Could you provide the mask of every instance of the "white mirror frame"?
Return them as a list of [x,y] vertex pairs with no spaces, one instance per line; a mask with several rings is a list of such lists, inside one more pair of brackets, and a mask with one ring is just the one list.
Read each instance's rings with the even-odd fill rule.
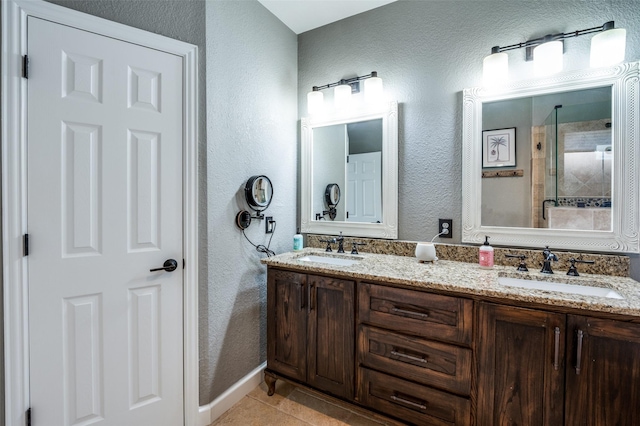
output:
[[[639,98],[640,62],[633,62],[611,67],[568,72],[538,80],[517,82],[500,89],[472,88],[463,90],[462,203],[462,242],[482,244],[485,235],[489,235],[493,244],[505,246],[530,247],[542,248],[548,245],[553,248],[586,251],[639,253],[640,203],[640,149],[639,145],[640,125]],[[481,146],[482,124],[482,103],[561,92],[594,88],[603,86],[612,86],[612,139],[614,160],[612,175],[612,231],[565,230],[561,229],[481,226],[482,150]]]
[[[302,139],[301,154],[301,232],[308,233],[330,235],[338,235],[340,231],[346,236],[394,239],[398,239],[398,106],[397,102],[393,101],[381,107],[364,109],[352,112],[348,115],[340,114],[304,117],[301,120],[301,135]],[[383,175],[382,186],[382,223],[373,223],[321,220],[315,220],[313,213],[312,189],[313,185],[313,128],[371,120],[382,118],[383,139],[382,144],[382,171]],[[315,195],[324,199],[324,193]]]

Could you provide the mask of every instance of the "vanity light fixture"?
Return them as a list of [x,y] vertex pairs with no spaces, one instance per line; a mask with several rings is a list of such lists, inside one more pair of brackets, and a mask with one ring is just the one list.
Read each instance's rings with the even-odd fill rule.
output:
[[526,48],[526,61],[533,60],[535,72],[537,76],[554,74],[562,70],[562,62],[563,40],[570,38],[588,34],[599,33],[592,38],[591,47],[591,58],[590,63],[591,67],[611,66],[623,61],[625,53],[626,33],[624,29],[614,27],[614,21],[609,21],[600,26],[566,33],[553,34],[519,43],[502,47],[494,46],[491,50],[491,54],[483,59],[483,75],[485,85],[491,85],[505,80],[508,72],[508,58],[505,52],[517,49]]
[[322,112],[324,108],[324,98],[321,90],[334,88],[334,104],[337,109],[343,109],[348,107],[351,103],[352,93],[360,93],[360,81],[365,80],[364,85],[365,102],[378,102],[382,97],[383,90],[382,79],[378,76],[376,71],[372,71],[371,74],[346,79],[342,79],[336,82],[327,84],[320,86],[313,86],[312,91],[307,93],[307,110],[310,115]]

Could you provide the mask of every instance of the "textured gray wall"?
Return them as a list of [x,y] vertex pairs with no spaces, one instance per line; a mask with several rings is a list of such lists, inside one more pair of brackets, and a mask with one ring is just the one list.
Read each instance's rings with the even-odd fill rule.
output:
[[[208,147],[206,176],[209,191],[208,208],[209,279],[207,288],[200,292],[200,401],[205,404],[219,395],[266,359],[266,268],[258,262],[263,256],[254,250],[234,225],[235,214],[246,205],[238,195],[248,177],[257,174],[266,174],[273,181],[274,195],[272,203],[266,213],[278,222],[271,247],[278,253],[291,250],[296,221],[297,133],[297,36],[256,1],[208,1],[206,10]],[[245,233],[255,244],[268,244],[262,221],[255,221]]]
[[[452,218],[454,227],[452,243],[461,242],[461,92],[464,88],[482,85],[482,60],[494,45],[505,46],[550,33],[564,32],[597,26],[614,19],[617,27],[627,28],[626,61],[640,60],[640,4],[635,0],[614,1],[434,1],[419,1],[401,1],[301,34],[298,40],[299,91],[298,96],[300,117],[306,115],[306,94],[313,85],[320,85],[376,70],[384,82],[385,92],[399,103],[399,239],[425,241],[437,233],[437,218]],[[564,69],[580,69],[589,67],[590,36],[565,40]],[[517,79],[532,79],[532,63],[524,63],[524,50],[509,52],[510,74]],[[640,260],[634,255],[632,261],[636,279],[640,278]],[[330,102],[332,98],[330,91],[325,91],[325,99]]]

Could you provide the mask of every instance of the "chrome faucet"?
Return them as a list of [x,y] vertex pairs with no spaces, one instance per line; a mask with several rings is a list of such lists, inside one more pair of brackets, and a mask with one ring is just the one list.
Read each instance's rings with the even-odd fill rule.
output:
[[553,271],[551,266],[551,262],[554,261],[554,262],[559,260],[557,256],[549,250],[549,246],[546,246],[544,250],[543,249],[543,254],[544,260],[542,268],[540,272],[543,273],[549,274],[553,274]]

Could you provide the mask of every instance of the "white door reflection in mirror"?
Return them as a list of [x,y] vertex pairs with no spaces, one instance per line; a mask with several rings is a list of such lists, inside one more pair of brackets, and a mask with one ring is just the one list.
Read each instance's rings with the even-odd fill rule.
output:
[[347,221],[378,223],[382,221],[381,184],[382,180],[381,171],[381,152],[374,152],[349,155],[347,166]]

